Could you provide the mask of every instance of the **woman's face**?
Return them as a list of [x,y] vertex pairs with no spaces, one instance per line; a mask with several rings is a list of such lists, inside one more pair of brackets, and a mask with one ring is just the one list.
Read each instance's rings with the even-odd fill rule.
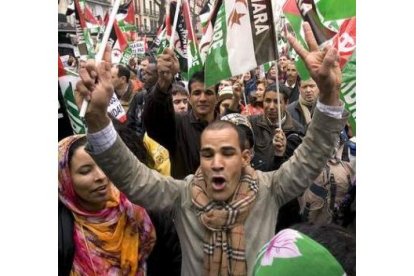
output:
[[109,193],[111,184],[109,180],[103,172],[97,165],[91,157],[85,150],[84,146],[77,149],[74,153],[70,163],[70,171],[75,192],[78,197],[78,201],[81,207],[88,211],[97,211],[103,209],[110,195]]
[[243,77],[244,79],[242,80],[247,81],[251,79],[251,75],[250,72],[246,72]]
[[273,65],[270,69],[270,76],[274,79],[276,79],[277,71],[277,69],[275,65]]
[[265,89],[265,85],[262,83],[261,83],[257,85],[256,96],[256,101],[259,102],[263,102],[263,96]]

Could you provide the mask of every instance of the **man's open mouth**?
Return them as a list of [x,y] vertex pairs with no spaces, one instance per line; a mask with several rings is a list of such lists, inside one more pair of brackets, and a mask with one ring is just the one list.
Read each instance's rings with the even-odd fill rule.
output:
[[212,177],[212,186],[213,190],[223,190],[225,187],[225,178],[221,176],[216,176]]

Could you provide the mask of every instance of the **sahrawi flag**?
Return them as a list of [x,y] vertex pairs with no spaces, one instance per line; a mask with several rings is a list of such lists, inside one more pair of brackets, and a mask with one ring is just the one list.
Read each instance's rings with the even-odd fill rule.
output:
[[[169,14],[169,21],[167,21],[167,37],[169,41],[170,37],[171,36],[175,37],[173,38],[174,43],[173,48],[178,60],[180,65],[180,69],[183,79],[188,80],[188,69],[187,52],[188,36],[186,24],[183,14],[183,6],[177,7],[177,2],[175,1],[170,1]],[[175,30],[173,30],[173,23],[176,10],[178,8],[178,16]],[[171,32],[168,31],[171,29]]]
[[204,5],[202,9],[200,11],[199,16],[200,22],[202,29],[203,34],[204,34],[208,25],[209,18],[211,15],[211,10],[212,10],[216,0],[207,0]]
[[84,15],[86,22],[86,24],[90,32],[91,33],[95,34],[99,33],[99,32],[101,25],[97,18],[96,19],[92,12],[86,4],[85,3],[84,10]]
[[242,74],[268,61],[277,60],[277,56],[274,21],[271,0],[252,0],[222,1],[218,0],[216,4],[219,9],[217,15],[214,21],[210,17],[210,21],[214,22],[213,27],[213,34],[207,52],[205,63],[205,82],[207,87],[215,84],[224,79],[237,75]]
[[342,72],[341,97],[345,104],[345,108],[350,112],[349,121],[351,125],[354,135],[356,135],[356,16],[346,20],[342,24],[337,35],[333,39],[333,46],[338,50],[340,57],[340,61],[339,61]]
[[[304,21],[307,21],[310,25],[317,41],[319,46],[320,45],[326,42],[336,35],[336,33],[324,26],[318,16],[315,4],[313,0],[287,0],[283,7],[283,11],[294,32],[294,36],[300,41],[305,48],[307,48],[304,38],[304,34],[302,25]],[[299,57],[296,62],[297,70],[301,78],[305,80],[309,78],[309,73],[306,68],[302,60]]]
[[[329,4],[324,0],[319,1],[316,5],[317,10],[312,0],[287,0],[283,8],[285,15],[292,26],[298,39],[303,43],[304,41],[303,37],[302,22],[307,21],[309,22],[319,45],[326,43],[330,43],[337,49],[340,56],[340,65],[343,75],[341,87],[341,99],[345,102],[345,107],[351,114],[349,121],[355,135],[356,133],[356,55],[355,51],[356,47],[356,17],[349,18],[342,22],[332,22],[338,25],[341,24],[337,33],[333,35],[331,31],[320,22],[327,23],[326,18],[343,19],[347,15],[355,13],[355,4],[348,6],[349,10],[343,10],[339,11],[331,9]],[[299,73],[302,79],[309,79],[309,74],[300,58],[296,64]],[[345,9],[348,7],[344,7],[335,0],[328,0],[332,3],[332,7]],[[324,6],[323,15],[325,18],[319,19],[320,12],[319,11],[321,1]],[[328,13],[333,11],[333,14]]]
[[81,56],[86,56],[89,58],[93,58],[95,57],[95,53],[93,45],[93,42],[91,37],[90,32],[86,23],[85,16],[82,8],[80,2],[82,2],[82,6],[85,6],[84,1],[74,0],[75,8],[76,31],[76,35],[79,41],[78,44],[78,48]]
[[67,73],[59,56],[58,57],[58,78],[60,89],[64,99],[64,103],[68,114],[73,131],[76,134],[82,134],[86,132],[85,126],[83,122],[79,116],[79,112],[74,96],[74,87],[76,87],[76,82],[80,79],[72,73]]
[[[111,44],[112,48],[112,63],[115,64],[128,64],[129,59],[128,58],[129,55],[132,55],[132,51],[133,50],[129,49],[129,53],[125,49],[129,48],[127,40],[125,36],[120,29],[116,20],[115,19],[112,27],[108,41]],[[106,29],[108,26],[109,16],[107,15],[104,20]],[[104,33],[101,33],[101,37],[98,38],[99,41],[102,41],[102,38]],[[125,53],[126,51],[126,57],[124,57]]]

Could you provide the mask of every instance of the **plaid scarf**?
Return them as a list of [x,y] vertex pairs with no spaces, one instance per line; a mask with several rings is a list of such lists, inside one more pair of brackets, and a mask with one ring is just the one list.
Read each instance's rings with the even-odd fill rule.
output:
[[234,275],[247,275],[247,267],[245,249],[245,243],[244,222],[253,206],[258,191],[257,178],[255,172],[251,167],[246,167],[244,171],[230,203],[213,201],[207,196],[206,190],[206,183],[200,168],[196,171],[192,185],[192,201],[197,209],[197,215],[202,223],[208,230],[204,238],[204,275]]

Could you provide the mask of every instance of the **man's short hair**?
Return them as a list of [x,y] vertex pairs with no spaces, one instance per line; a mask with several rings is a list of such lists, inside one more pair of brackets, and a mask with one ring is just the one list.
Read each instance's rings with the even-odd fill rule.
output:
[[204,80],[204,71],[197,71],[199,72],[195,72],[191,77],[188,84],[189,91],[190,95],[192,91],[191,92],[191,87],[192,83],[196,82],[200,82],[202,83],[206,82]]
[[119,64],[118,66],[117,64],[118,72],[118,77],[120,77],[124,76],[126,78],[126,82],[129,82],[130,76],[130,71],[126,66]]
[[[288,87],[282,84],[279,84],[279,93],[283,95],[284,100],[286,103],[290,95],[290,91]],[[263,97],[265,97],[266,93],[270,91],[275,92],[277,91],[277,87],[275,83],[273,83],[266,87]]]
[[228,129],[233,129],[238,133],[239,143],[239,144],[241,151],[248,149],[249,142],[246,135],[246,132],[241,128],[236,127],[236,125],[231,122],[227,121],[218,120],[209,124],[203,131],[203,133],[210,130],[220,130],[230,128]]
[[189,93],[185,87],[186,86],[181,85],[178,83],[173,83],[172,86],[172,90],[171,92],[173,96],[176,96],[178,94],[189,97]]

